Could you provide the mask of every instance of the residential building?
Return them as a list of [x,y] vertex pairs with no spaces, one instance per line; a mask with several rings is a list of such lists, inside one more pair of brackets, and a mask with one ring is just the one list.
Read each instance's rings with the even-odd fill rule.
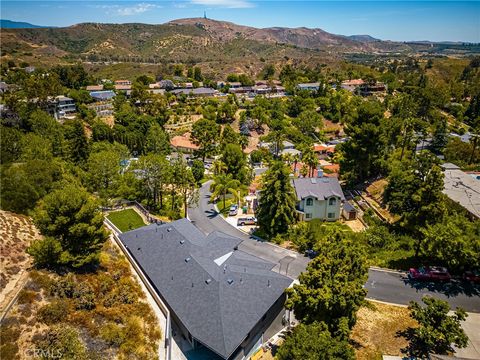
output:
[[319,82],[316,82],[312,83],[301,83],[297,85],[297,89],[301,90],[314,91],[318,91],[320,86],[320,84]]
[[117,85],[130,86],[132,85],[131,81],[127,80],[115,80],[114,84]]
[[180,152],[191,153],[195,152],[194,151],[199,149],[199,146],[193,143],[190,139],[190,135],[191,134],[187,133],[181,136],[175,136],[170,140],[170,144],[173,150]]
[[102,91],[92,91],[90,92],[90,96],[96,101],[105,101],[113,99],[115,96],[115,92],[111,90],[106,90]]
[[189,88],[184,88],[172,90],[171,93],[178,96],[183,94],[188,96],[197,97],[208,97],[215,96],[218,92],[218,91],[212,88],[198,87],[200,88],[187,89]]
[[463,207],[471,216],[473,218],[480,219],[480,180],[477,179],[461,170],[457,165],[450,163],[445,163],[441,165],[444,170],[444,188],[443,193],[447,195],[449,199]]
[[113,115],[114,109],[113,103],[110,101],[97,101],[87,105],[88,108],[93,110],[99,118],[100,117],[105,117]]
[[354,79],[350,80],[344,81],[341,83],[341,88],[348,91],[352,92],[352,93],[356,91],[359,86],[364,84],[364,81],[361,79]]
[[308,221],[314,219],[320,219],[328,221],[335,221],[339,219],[341,215],[341,208],[342,202],[346,200],[337,178],[333,177],[314,177],[310,178],[296,178],[292,179],[292,184],[295,190],[297,198],[297,204],[296,209],[300,221]]
[[382,82],[377,82],[373,84],[371,84],[365,83],[357,87],[356,92],[358,94],[365,97],[381,93],[385,93],[387,89],[387,85]]
[[54,109],[54,117],[57,119],[73,118],[76,112],[76,108],[74,100],[68,97],[62,96],[62,95],[56,97],[53,103]]
[[104,89],[104,85],[102,84],[100,85],[90,85],[86,86],[86,90],[89,91],[102,91]]
[[183,219],[161,225],[154,224],[124,233],[119,236],[121,241],[160,297],[169,309],[177,336],[181,336],[195,349],[202,349],[202,358],[237,360],[248,358],[272,335],[272,331],[286,314],[283,305],[286,298],[285,289],[291,286],[293,280],[271,270],[276,265],[239,250],[241,239],[216,231],[206,235],[199,230],[188,219]]

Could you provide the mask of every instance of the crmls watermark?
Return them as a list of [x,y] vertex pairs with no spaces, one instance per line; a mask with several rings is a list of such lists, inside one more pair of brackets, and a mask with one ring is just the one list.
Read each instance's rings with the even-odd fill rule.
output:
[[62,352],[58,349],[53,350],[49,350],[34,348],[29,348],[24,350],[24,355],[28,360],[29,358],[36,359],[61,359],[62,357]]

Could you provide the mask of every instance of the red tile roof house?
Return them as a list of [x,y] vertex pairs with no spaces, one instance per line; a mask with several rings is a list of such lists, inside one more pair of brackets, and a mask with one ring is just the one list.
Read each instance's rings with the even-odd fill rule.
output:
[[190,136],[188,132],[182,136],[177,136],[173,137],[170,141],[171,147],[175,150],[181,152],[189,153],[193,153],[194,151],[199,149],[199,146],[195,144],[190,140]]

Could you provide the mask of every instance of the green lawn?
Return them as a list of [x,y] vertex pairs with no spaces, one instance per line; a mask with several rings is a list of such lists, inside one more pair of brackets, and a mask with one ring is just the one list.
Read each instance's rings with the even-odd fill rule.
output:
[[[237,202],[235,199],[227,197],[225,203],[225,207],[224,209],[223,203],[223,199],[221,196],[220,198],[216,204],[221,214],[225,216],[228,215],[229,209],[232,204],[236,204]],[[239,211],[241,210],[240,208]]]
[[121,231],[123,232],[135,229],[144,226],[145,224],[143,220],[138,213],[131,209],[127,209],[123,210],[110,213],[107,218]]

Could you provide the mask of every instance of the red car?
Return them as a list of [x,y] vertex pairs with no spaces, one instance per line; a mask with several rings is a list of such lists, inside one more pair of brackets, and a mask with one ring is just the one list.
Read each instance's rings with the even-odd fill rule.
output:
[[474,270],[472,271],[467,271],[463,274],[463,278],[464,280],[476,283],[480,283],[480,271],[478,270]]
[[446,268],[442,267],[421,267],[417,269],[413,268],[409,269],[408,276],[411,280],[428,281],[451,281],[451,276]]

